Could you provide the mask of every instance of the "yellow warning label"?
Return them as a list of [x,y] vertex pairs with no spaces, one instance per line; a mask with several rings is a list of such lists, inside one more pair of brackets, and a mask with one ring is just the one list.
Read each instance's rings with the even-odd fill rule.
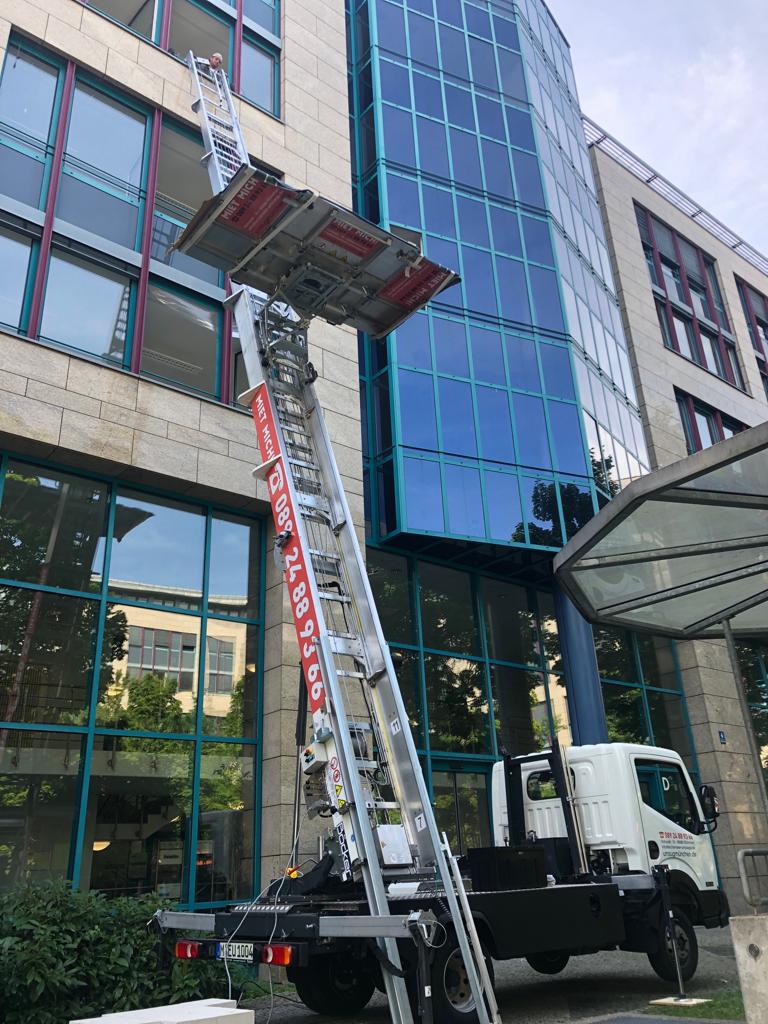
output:
[[343,792],[343,786],[341,785],[336,785],[335,788],[335,793],[337,797]]

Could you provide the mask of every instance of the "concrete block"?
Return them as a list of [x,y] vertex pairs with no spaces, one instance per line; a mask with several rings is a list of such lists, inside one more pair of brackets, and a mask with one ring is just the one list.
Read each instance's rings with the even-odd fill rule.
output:
[[102,403],[102,416],[108,407],[120,407],[124,409],[134,410],[137,404],[138,380],[128,374],[112,368],[92,363],[73,356],[69,361],[69,372],[65,379],[68,390],[100,399]]
[[757,916],[731,917],[731,931],[740,983],[744,999],[747,1024],[764,1024],[768,1019],[768,914]]
[[254,1024],[254,1011],[238,1008],[235,1000],[223,999],[206,999],[192,1002],[179,1003],[171,1006],[155,1007],[145,1009],[106,1014],[99,1018],[77,1019],[69,1024],[95,1024],[100,1021],[104,1024],[178,1024],[236,1024]]

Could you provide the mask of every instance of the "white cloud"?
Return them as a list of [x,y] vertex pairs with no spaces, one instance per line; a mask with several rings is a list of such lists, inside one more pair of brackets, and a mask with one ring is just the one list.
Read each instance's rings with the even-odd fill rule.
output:
[[642,5],[633,0],[549,0],[552,11],[570,42],[582,107],[586,113],[666,177],[754,245],[768,252],[768,140],[764,112],[768,83],[765,57],[768,41],[763,0],[733,0],[727,7],[717,0],[647,0]]

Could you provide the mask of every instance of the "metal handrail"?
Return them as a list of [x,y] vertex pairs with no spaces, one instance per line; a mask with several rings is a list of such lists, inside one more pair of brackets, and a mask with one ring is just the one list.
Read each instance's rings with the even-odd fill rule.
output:
[[[737,856],[737,862],[744,898],[747,903],[757,912],[761,908],[768,908],[768,847],[760,848],[745,848],[738,851]],[[751,882],[755,880],[759,886],[759,879],[764,879],[766,894],[762,894],[759,890],[753,892]],[[756,866],[761,860],[765,871],[761,874],[749,872],[748,865]]]

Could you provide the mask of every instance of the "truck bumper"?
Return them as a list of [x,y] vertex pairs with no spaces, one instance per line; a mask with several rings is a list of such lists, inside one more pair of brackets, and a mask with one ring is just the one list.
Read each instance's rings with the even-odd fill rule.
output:
[[724,927],[728,924],[730,917],[730,908],[726,894],[721,890],[711,890],[698,893],[701,911],[702,922],[707,929]]

